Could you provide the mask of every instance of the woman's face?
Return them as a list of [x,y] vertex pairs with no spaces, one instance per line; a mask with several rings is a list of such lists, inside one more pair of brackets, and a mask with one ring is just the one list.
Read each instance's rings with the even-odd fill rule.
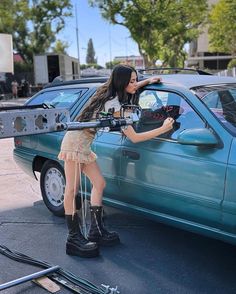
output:
[[137,76],[135,72],[132,72],[130,80],[128,86],[125,88],[126,92],[130,94],[134,94],[136,92],[137,88]]

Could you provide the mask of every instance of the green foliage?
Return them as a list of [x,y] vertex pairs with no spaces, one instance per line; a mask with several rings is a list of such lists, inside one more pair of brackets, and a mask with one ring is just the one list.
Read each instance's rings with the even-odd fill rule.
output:
[[219,0],[219,2],[214,6],[209,15],[210,24],[209,29],[209,37],[210,47],[211,51],[216,52],[220,52],[229,53],[235,55],[236,53],[236,0]]
[[30,63],[14,62],[14,78],[19,82],[23,79],[25,79],[32,83],[34,82],[34,73],[33,64]]
[[86,59],[86,63],[89,64],[97,64],[97,61],[95,57],[95,52],[92,39],[90,38],[88,42],[87,52]]
[[60,54],[67,54],[66,50],[69,46],[67,42],[64,42],[60,40],[56,40],[55,46],[52,48],[52,52]]
[[25,63],[19,62],[14,62],[14,73],[16,74],[24,72],[33,72],[33,66],[34,65]]
[[80,64],[80,69],[83,70],[87,68],[87,64]]
[[232,69],[232,68],[236,67],[236,59],[232,59],[229,63],[227,67],[228,69]]
[[130,32],[131,36],[138,44],[139,50],[145,61],[146,66],[155,65],[156,60],[162,60],[165,65],[177,66],[184,63],[186,54],[184,50],[184,45],[197,37],[199,33],[199,26],[204,23],[207,13],[207,0],[175,0],[171,1],[155,0],[112,0],[108,1],[96,0],[89,0],[90,6],[98,6],[104,18],[114,24],[119,24],[125,26]]
[[98,69],[103,69],[103,66],[96,64],[81,64],[80,67],[81,71],[82,70],[89,68]]
[[88,66],[88,68],[100,69],[104,68],[102,66],[97,64],[98,63],[93,63],[91,64],[87,64]]
[[120,63],[119,61],[109,61],[111,62],[107,62],[105,65],[107,69],[113,69],[116,65]]
[[0,33],[7,33],[12,34],[14,50],[21,54],[26,63],[33,63],[33,55],[36,54],[44,53],[49,50],[51,46],[56,40],[57,33],[63,29],[65,24],[65,18],[71,16],[71,12],[72,6],[69,0],[31,0],[33,1],[25,0],[0,0]]

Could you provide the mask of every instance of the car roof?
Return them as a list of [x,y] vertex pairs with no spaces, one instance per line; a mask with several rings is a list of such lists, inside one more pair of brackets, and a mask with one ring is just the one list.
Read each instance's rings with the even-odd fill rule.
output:
[[160,75],[162,79],[162,82],[165,83],[176,84],[176,85],[185,87],[189,89],[196,87],[211,85],[228,84],[230,83],[235,84],[236,82],[236,78],[230,77],[226,77],[211,75],[207,75],[187,74],[167,74],[165,75]]
[[108,77],[93,77],[91,78],[84,78],[72,80],[64,81],[59,79],[55,79],[52,83],[48,84],[44,87],[44,89],[48,89],[56,87],[72,86],[79,85],[83,87],[84,86],[88,86],[88,84],[93,87],[94,86],[96,86],[107,81]]
[[[160,76],[163,83],[172,84],[172,85],[181,86],[190,89],[197,87],[204,86],[216,85],[229,84],[236,84],[236,78],[232,77],[225,77],[213,75],[191,74],[183,74],[179,73],[177,74],[155,74],[155,76]],[[74,87],[75,85],[79,85],[82,87],[96,87],[107,81],[108,77],[95,77],[91,78],[83,78],[75,80],[63,81],[57,80],[50,84],[44,87],[44,89],[67,87]],[[142,80],[150,77],[154,75],[143,75],[139,76],[139,79]]]

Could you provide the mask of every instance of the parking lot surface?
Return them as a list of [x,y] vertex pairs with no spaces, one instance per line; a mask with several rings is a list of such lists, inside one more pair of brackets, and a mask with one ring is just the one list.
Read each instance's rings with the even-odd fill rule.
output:
[[[121,294],[147,294],[170,293],[176,294],[207,293],[232,294],[236,293],[236,253],[235,246],[170,227],[112,208],[106,208],[106,223],[109,229],[117,231],[121,238],[121,244],[115,247],[107,248],[101,248],[101,254],[98,258],[86,259],[65,255],[65,244],[67,231],[64,218],[55,217],[47,209],[43,203],[40,195],[39,182],[27,175],[17,166],[12,157],[13,139],[1,139],[0,145],[0,244],[40,260],[46,261],[52,265],[58,265],[80,277],[88,280],[96,285],[105,284],[113,287],[117,286]],[[0,284],[4,283],[41,270],[40,268],[17,262],[0,254]],[[4,290],[0,293],[15,294],[42,294],[48,292],[31,282],[26,283]],[[59,294],[72,293],[62,286]]]

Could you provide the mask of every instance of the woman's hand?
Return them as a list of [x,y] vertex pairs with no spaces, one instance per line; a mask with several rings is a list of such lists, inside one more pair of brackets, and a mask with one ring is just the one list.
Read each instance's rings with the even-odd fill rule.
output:
[[163,123],[162,128],[166,131],[164,132],[170,131],[173,127],[174,122],[175,122],[173,118],[169,117],[165,119]]
[[161,78],[156,76],[157,77],[151,77],[147,79],[148,83],[148,84],[159,83],[161,82]]
[[138,82],[137,83],[137,89],[138,89],[145,86],[149,84],[157,83],[161,83],[161,78],[156,76],[152,77],[151,77],[147,79],[142,80]]

